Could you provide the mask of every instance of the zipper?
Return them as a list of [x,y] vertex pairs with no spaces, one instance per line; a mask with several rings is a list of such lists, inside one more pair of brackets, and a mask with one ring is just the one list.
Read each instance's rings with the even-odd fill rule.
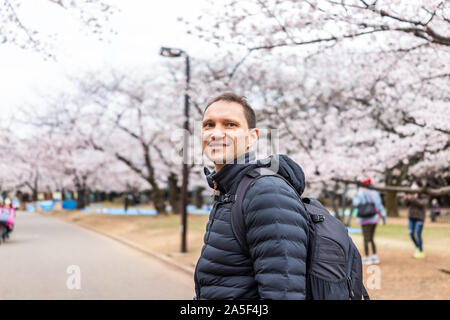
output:
[[194,273],[194,281],[195,285],[196,297],[194,297],[194,300],[196,300],[200,299],[200,284],[198,282],[198,278],[197,274],[198,270],[198,265],[199,263],[197,262]]
[[347,283],[349,291],[350,299],[353,299],[354,295],[354,293],[352,289],[352,280],[350,276],[348,276],[347,279]]
[[212,215],[210,227],[208,231],[208,236],[207,234],[206,243],[204,244],[208,244],[211,231],[214,221],[214,220],[216,213],[216,208],[219,202],[215,201],[213,207],[211,211],[213,212],[213,217]]

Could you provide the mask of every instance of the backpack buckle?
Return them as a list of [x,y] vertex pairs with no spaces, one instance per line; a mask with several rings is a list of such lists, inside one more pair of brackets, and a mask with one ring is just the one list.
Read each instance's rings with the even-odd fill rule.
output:
[[214,200],[218,202],[224,203],[233,202],[236,200],[236,195],[230,194],[221,194],[219,195],[215,195]]
[[311,214],[312,221],[315,223],[323,222],[324,220],[324,216],[320,214]]
[[252,178],[255,178],[259,176],[260,174],[257,170],[253,169],[246,173],[246,175]]

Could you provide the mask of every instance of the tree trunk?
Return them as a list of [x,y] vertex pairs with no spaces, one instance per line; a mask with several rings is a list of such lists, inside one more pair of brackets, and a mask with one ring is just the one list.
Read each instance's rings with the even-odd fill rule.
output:
[[336,204],[336,196],[333,192],[331,199],[331,205],[333,209],[333,210],[335,213],[335,217],[339,219],[339,211],[338,213],[339,209],[338,206]]
[[399,217],[399,212],[397,202],[397,193],[395,192],[387,192],[385,198],[386,207],[387,215],[390,217]]
[[177,185],[178,178],[175,173],[171,173],[168,179],[169,189],[169,202],[172,207],[172,212],[175,214],[180,214],[181,212],[181,206],[180,197],[181,191],[179,187]]
[[16,196],[18,199],[20,204],[19,206],[19,210],[25,210],[26,208],[25,203],[24,199],[25,200],[24,194],[20,191],[18,191],[17,193],[16,191]]
[[86,203],[85,192],[86,192],[84,188],[78,188],[77,191],[77,196],[78,194],[77,201],[77,209],[84,209],[86,205]]
[[205,189],[205,187],[198,187],[195,194],[195,203],[196,207],[200,209],[203,205],[204,201],[202,194],[202,193]]
[[153,197],[153,202],[158,214],[167,214],[166,210],[165,209],[164,197],[164,193],[161,189],[157,188],[154,188],[152,193]]

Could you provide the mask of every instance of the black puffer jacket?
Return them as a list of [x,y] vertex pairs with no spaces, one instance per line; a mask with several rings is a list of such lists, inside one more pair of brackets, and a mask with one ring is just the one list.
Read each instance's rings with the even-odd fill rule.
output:
[[[267,176],[258,179],[254,185],[250,186],[243,202],[243,212],[247,230],[247,240],[250,256],[242,251],[233,233],[231,225],[231,202],[225,203],[214,202],[204,238],[204,245],[196,267],[195,276],[196,299],[304,299],[306,286],[307,224],[306,213],[295,192],[285,181],[276,177]],[[245,173],[257,166],[254,160],[254,152],[245,154],[245,164],[227,164],[217,173],[205,169],[209,185],[213,187],[215,183],[219,193],[228,193],[242,178]],[[305,185],[304,175],[300,167],[292,161],[281,161],[278,173],[286,177],[301,195]]]

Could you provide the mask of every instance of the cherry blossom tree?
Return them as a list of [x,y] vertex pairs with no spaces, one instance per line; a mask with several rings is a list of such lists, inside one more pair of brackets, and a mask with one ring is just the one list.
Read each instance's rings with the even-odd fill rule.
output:
[[[342,190],[341,183],[357,185],[361,177],[370,175],[387,187],[375,186],[379,190],[388,191],[386,197],[389,214],[397,214],[395,191],[412,192],[402,184],[416,175],[422,176],[431,170],[439,175],[448,175],[449,124],[448,108],[449,66],[444,61],[450,60],[448,4],[442,1],[415,2],[397,1],[301,1],[230,1],[224,6],[213,5],[206,13],[194,22],[187,22],[191,32],[217,45],[227,56],[230,63],[214,75],[228,87],[254,97],[256,103],[263,101],[259,114],[263,126],[279,128],[280,146],[304,167],[310,182],[309,191],[317,194],[320,188]],[[426,194],[448,194],[447,188],[437,190],[423,189]]]
[[55,58],[53,48],[61,30],[61,25],[50,25],[48,18],[49,16],[58,17],[65,17],[57,21],[66,25],[68,21],[77,22],[82,31],[95,35],[99,40],[104,39],[107,34],[114,34],[115,32],[109,24],[110,17],[117,12],[117,8],[106,1],[100,0],[87,1],[83,0],[44,0],[28,2],[20,0],[4,0],[0,9],[0,43],[12,44],[24,49],[30,49],[44,54],[49,57]]

